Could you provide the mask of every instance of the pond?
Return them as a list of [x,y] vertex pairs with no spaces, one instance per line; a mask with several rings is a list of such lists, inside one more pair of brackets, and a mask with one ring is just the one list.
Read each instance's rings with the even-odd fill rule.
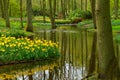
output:
[[0,80],[81,80],[86,74],[88,67],[88,62],[90,55],[89,55],[91,51],[93,36],[93,32],[89,32],[85,30],[87,29],[79,30],[64,29],[54,30],[39,30],[39,29],[35,31],[35,35],[34,38],[44,39],[49,40],[53,40],[51,41],[58,42],[59,44],[59,50],[61,54],[61,56],[59,59],[55,60],[51,60],[47,61],[48,60],[34,62],[19,64],[14,64],[2,66],[0,68]]

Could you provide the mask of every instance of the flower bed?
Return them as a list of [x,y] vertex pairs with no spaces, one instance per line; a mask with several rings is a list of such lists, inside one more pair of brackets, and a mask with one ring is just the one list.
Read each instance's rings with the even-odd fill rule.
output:
[[52,41],[40,40],[31,40],[27,38],[17,38],[17,39],[14,37],[9,37],[3,36],[1,37],[0,38],[0,64],[4,64],[18,62],[36,60],[46,59],[59,57],[60,54],[58,48],[58,44],[56,43],[50,42]]
[[9,65],[1,66],[0,69],[0,80],[15,80],[15,78],[20,77],[24,75],[24,76],[27,75],[38,75],[35,73],[40,72],[47,70],[48,72],[49,68],[51,70],[55,69],[53,68],[58,66],[57,65],[55,61],[51,60],[47,61],[41,61],[43,62],[40,61],[28,63],[17,64]]

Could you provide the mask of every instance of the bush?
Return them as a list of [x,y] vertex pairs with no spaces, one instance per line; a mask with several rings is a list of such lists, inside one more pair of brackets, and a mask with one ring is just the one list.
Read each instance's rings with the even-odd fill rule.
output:
[[69,16],[69,19],[81,18],[86,19],[91,19],[92,17],[92,13],[89,11],[76,10],[75,10],[71,12]]

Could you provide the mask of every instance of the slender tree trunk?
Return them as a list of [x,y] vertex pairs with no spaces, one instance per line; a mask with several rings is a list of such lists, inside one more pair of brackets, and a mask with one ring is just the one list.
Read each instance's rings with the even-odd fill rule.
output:
[[22,4],[22,0],[20,0],[20,17],[21,25],[21,29],[23,29],[23,15]]
[[[116,68],[118,68],[117,64],[118,66],[118,64],[116,60],[115,54],[114,53],[113,40],[112,29],[111,25],[110,12],[110,0],[96,0],[96,16],[97,32],[97,36],[98,50],[98,54],[99,68],[98,66],[99,70],[98,68],[99,74],[99,80],[111,80],[111,77],[116,76],[115,71],[116,73]],[[114,78],[113,80],[115,80]]]
[[29,80],[33,80],[33,76],[32,75],[28,75],[29,79]]
[[0,4],[2,17],[3,18],[5,19],[4,8],[3,0],[0,0]]
[[65,11],[65,5],[64,0],[61,0],[61,5],[62,13],[64,20],[66,18]]
[[4,6],[4,11],[6,24],[6,27],[10,28],[10,25],[9,14],[8,10],[9,6],[9,0],[3,0]]
[[118,15],[119,7],[119,0],[115,0],[115,19],[118,19]]
[[32,1],[31,0],[27,0],[27,4],[26,2],[27,6],[27,31],[33,32],[32,17]]
[[46,0],[43,0],[43,20],[44,24],[46,21],[45,17],[46,13],[45,8],[46,10],[46,2],[45,4]]
[[[55,20],[54,15],[55,17],[54,13],[55,15],[55,11],[52,11],[56,8],[53,9],[52,4],[52,0],[49,0],[50,13],[50,19],[51,21],[52,29],[56,29]],[[54,5],[54,7],[55,7],[55,6]]]
[[80,1],[80,6],[82,7],[80,7],[82,11],[83,9],[83,0]]
[[87,1],[89,0],[85,0],[85,11],[87,11]]

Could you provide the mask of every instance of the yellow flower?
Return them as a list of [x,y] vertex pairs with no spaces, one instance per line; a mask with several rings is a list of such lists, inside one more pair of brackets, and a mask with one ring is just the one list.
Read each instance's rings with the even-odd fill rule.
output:
[[32,50],[31,48],[32,52],[36,49],[32,48]]
[[45,47],[43,50],[42,48],[42,51],[46,51]]
[[5,49],[1,48],[0,51],[5,52]]
[[31,49],[27,46],[23,47],[26,49]]
[[7,45],[4,46],[9,47],[8,43]]
[[0,45],[4,46],[4,42],[1,42]]

